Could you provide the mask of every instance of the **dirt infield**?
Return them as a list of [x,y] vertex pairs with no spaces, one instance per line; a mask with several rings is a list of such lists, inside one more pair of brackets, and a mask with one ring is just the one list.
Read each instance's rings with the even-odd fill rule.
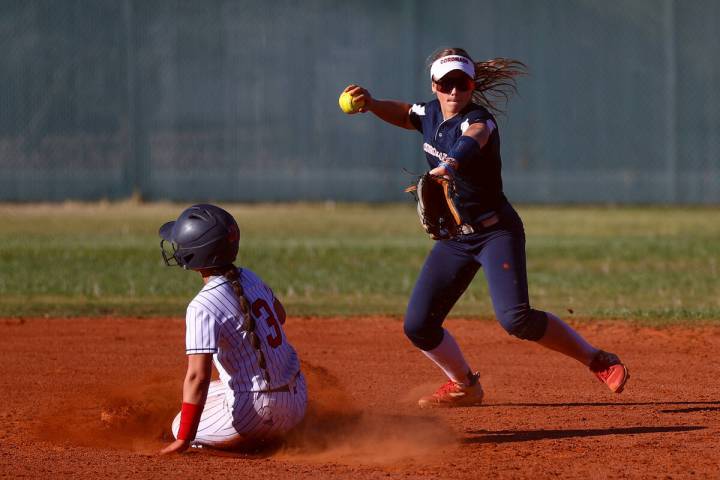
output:
[[306,423],[282,445],[252,454],[215,455],[203,450],[166,458],[155,455],[168,433],[169,422],[180,405],[184,363],[183,319],[98,319],[0,319],[1,384],[6,400],[0,412],[0,476],[16,478],[87,478],[101,476],[116,478],[223,478],[230,474],[247,478],[418,478],[703,478],[720,476],[720,387],[717,354],[720,349],[720,327],[649,329],[613,323],[579,325],[578,329],[594,343],[616,352],[628,363],[632,376],[624,393],[614,397],[580,365],[538,346],[509,337],[492,321],[449,320],[447,324],[464,348],[472,365],[480,369],[487,402],[480,407],[428,412],[415,407],[416,398],[441,384],[442,376],[403,336],[400,320],[385,318],[322,319],[289,319],[286,332],[302,358],[310,389],[311,405]]

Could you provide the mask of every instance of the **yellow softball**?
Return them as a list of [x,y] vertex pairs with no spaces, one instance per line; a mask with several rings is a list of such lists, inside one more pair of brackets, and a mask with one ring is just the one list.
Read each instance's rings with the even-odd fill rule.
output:
[[348,114],[356,113],[364,105],[364,101],[360,100],[355,100],[351,94],[347,92],[343,92],[339,98],[339,105],[342,111]]

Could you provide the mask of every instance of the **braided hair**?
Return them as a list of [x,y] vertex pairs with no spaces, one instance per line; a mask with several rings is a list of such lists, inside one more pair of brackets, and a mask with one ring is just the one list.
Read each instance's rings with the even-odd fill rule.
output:
[[261,349],[261,343],[256,332],[256,324],[255,320],[251,314],[249,302],[245,296],[243,287],[240,280],[241,269],[238,269],[235,265],[231,264],[223,271],[222,275],[228,282],[232,288],[239,302],[240,308],[240,312],[243,318],[243,329],[247,332],[251,345],[256,352],[258,365],[262,371],[264,380],[269,384],[270,382],[270,377],[264,353]]

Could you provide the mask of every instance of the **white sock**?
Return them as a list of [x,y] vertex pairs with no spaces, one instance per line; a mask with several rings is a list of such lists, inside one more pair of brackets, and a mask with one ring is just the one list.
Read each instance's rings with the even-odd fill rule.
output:
[[599,350],[590,344],[576,331],[569,325],[552,313],[546,312],[549,320],[546,334],[538,343],[547,347],[565,354],[575,359],[588,366]]
[[444,334],[443,339],[439,346],[429,351],[425,351],[421,350],[425,355],[441,368],[448,378],[457,383],[463,384],[467,384],[469,380],[468,375],[471,371],[458,345],[453,337],[447,330],[443,329]]

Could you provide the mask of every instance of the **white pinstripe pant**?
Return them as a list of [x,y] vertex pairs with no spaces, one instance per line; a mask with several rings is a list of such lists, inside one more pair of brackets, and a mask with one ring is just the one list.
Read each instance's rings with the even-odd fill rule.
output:
[[[299,373],[289,392],[275,392],[265,393],[257,392],[235,393],[235,406],[231,406],[227,400],[227,388],[219,379],[210,383],[207,399],[201,417],[197,433],[193,443],[218,448],[229,447],[236,443],[282,436],[301,421],[305,414],[307,399],[306,383],[302,373]],[[177,438],[181,414],[177,414],[172,424],[173,435]]]

